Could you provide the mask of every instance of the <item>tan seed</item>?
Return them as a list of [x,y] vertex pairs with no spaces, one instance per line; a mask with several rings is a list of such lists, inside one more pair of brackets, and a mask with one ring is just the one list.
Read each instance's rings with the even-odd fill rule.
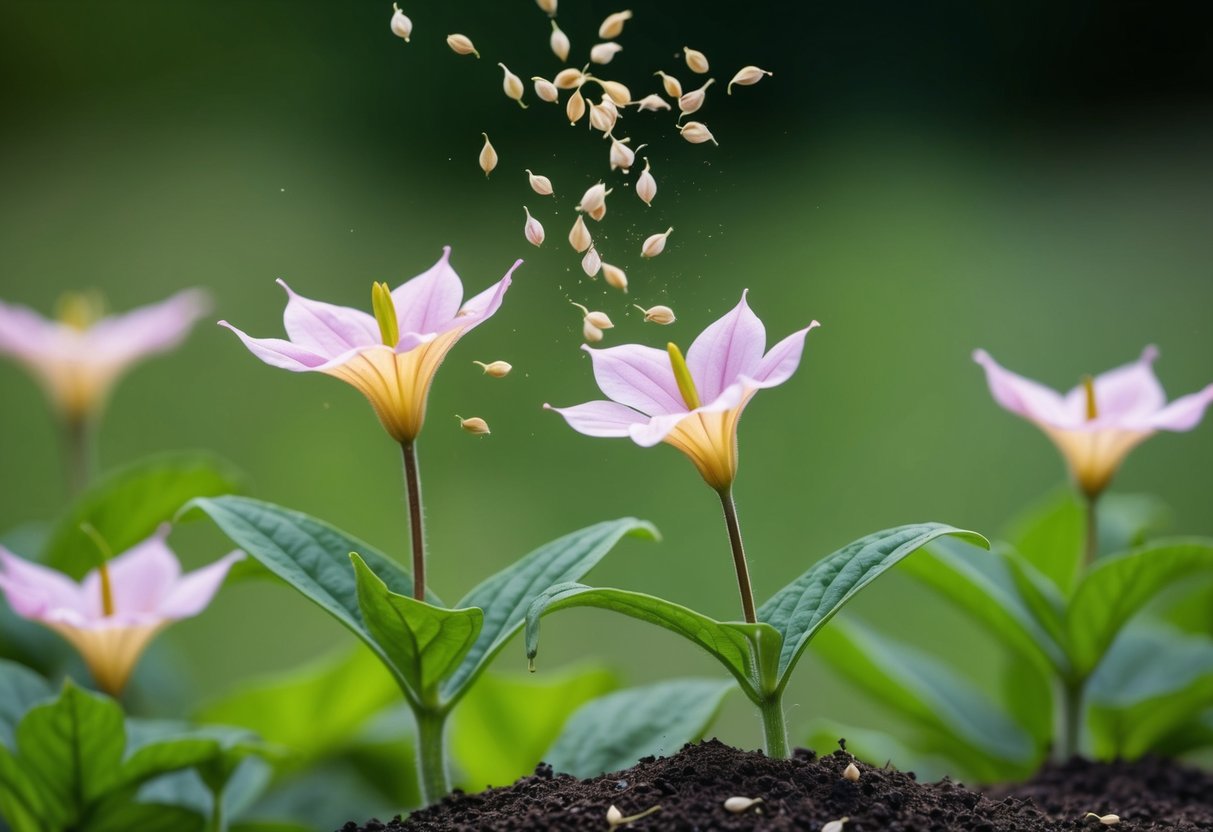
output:
[[548,177],[532,173],[529,169],[526,169],[530,186],[535,193],[539,195],[553,195],[553,190],[551,182]]
[[484,374],[494,378],[504,378],[512,371],[512,365],[504,361],[498,360],[487,363],[476,361],[472,362],[481,367]]
[[608,135],[613,129],[618,118],[618,111],[614,104],[608,97],[604,96],[602,102],[590,105],[589,116],[590,127]]
[[590,58],[591,62],[602,65],[610,63],[618,52],[622,51],[623,47],[616,43],[612,42],[596,44],[592,47],[590,53]]
[[393,4],[394,11],[390,23],[391,32],[402,39],[407,43],[410,39],[413,26],[411,21],[400,9],[397,4]]
[[566,61],[570,50],[570,41],[567,35],[562,31],[554,20],[551,21],[552,31],[549,41],[551,50],[559,60]]
[[737,814],[743,813],[758,804],[763,802],[763,798],[730,797],[724,801],[723,805],[726,810],[732,813]]
[[569,233],[568,237],[570,244],[574,250],[580,253],[585,252],[592,246],[592,239],[582,217],[578,216]]
[[535,93],[538,98],[544,102],[553,103],[558,102],[559,91],[552,82],[535,75],[532,79]]
[[651,322],[660,325],[668,325],[674,323],[676,319],[674,312],[670,307],[662,305],[654,306],[646,310],[642,307],[634,304],[635,308],[641,311],[645,322]]
[[648,258],[652,258],[661,254],[664,250],[668,237],[674,229],[671,226],[666,232],[652,235],[645,240],[642,246],[642,257]]
[[482,133],[484,140],[484,145],[481,150],[479,156],[479,165],[487,177],[498,164],[498,155],[488,138],[487,133]]
[[650,171],[649,159],[645,158],[645,167],[636,181],[635,191],[638,197],[648,205],[651,205],[652,201],[656,197],[657,187],[656,182]]
[[582,258],[581,265],[585,274],[589,277],[594,278],[599,272],[601,268],[601,259],[595,248],[591,246]]
[[821,832],[843,832],[845,824],[849,821],[849,817],[844,817],[829,822],[822,826]]
[[541,223],[530,215],[529,210],[524,205],[524,210],[526,213],[526,221],[524,227],[524,235],[531,244],[537,247],[541,246],[545,238],[545,234],[544,229]]
[[628,106],[631,102],[631,93],[627,86],[619,82],[605,80],[595,79],[603,91],[613,103],[620,107]]
[[645,145],[639,147],[634,151],[625,145],[631,138],[619,140],[611,136],[612,142],[609,157],[611,170],[620,169],[626,174],[634,164],[636,151],[642,149]]
[[557,13],[558,0],[535,0],[540,9],[549,15],[554,17]]
[[586,114],[586,105],[585,100],[579,88],[566,102],[566,115],[570,121],[570,125],[574,125]]
[[509,70],[504,64],[499,62],[498,66],[502,68],[504,73],[503,82],[503,90],[506,96],[517,102],[524,110],[527,106],[522,100],[524,92],[524,85],[520,78]]
[[601,264],[603,279],[610,286],[626,293],[628,285],[626,274],[621,268],[604,262]]
[[687,67],[697,74],[706,74],[709,70],[709,64],[705,55],[701,52],[684,46],[684,55]]
[[601,23],[598,34],[601,39],[608,40],[613,39],[617,37],[622,33],[625,23],[633,17],[633,13],[629,9],[611,14]]
[[597,343],[603,340],[604,334],[602,330],[594,326],[587,321],[583,321],[583,338],[586,342],[593,343]]
[[698,144],[710,141],[714,144],[719,145],[706,125],[697,121],[690,121],[682,125],[678,128],[683,138],[693,144]]
[[605,204],[605,198],[609,192],[603,183],[599,182],[587,189],[580,201],[578,206],[578,210],[584,213],[591,213],[599,207]]
[[457,416],[456,417],[460,422],[460,427],[466,432],[475,435],[487,435],[491,433],[488,425],[486,421],[479,417],[464,418]]
[[734,85],[739,85],[746,86],[755,84],[764,77],[773,75],[771,71],[764,70],[756,66],[751,65],[744,67],[738,71],[730,81],[727,87],[727,94],[731,95],[731,90]]
[[658,94],[651,94],[634,103],[637,105],[638,111],[646,111],[671,110],[670,104]]
[[570,303],[581,310],[585,322],[599,329],[604,330],[615,327],[607,314],[600,311],[591,311],[583,305],[572,301]]
[[680,98],[683,93],[680,81],[676,78],[662,71],[658,71],[654,74],[661,77],[666,94],[670,97],[675,99]]
[[843,772],[843,778],[852,782],[856,782],[860,779],[861,773],[857,766],[852,762],[847,765]]
[[702,106],[706,97],[706,90],[714,83],[714,79],[709,79],[704,85],[693,91],[686,93],[679,98],[678,105],[681,113],[680,117],[691,114],[699,110]]
[[574,89],[580,86],[584,81],[584,73],[580,70],[571,67],[564,69],[557,73],[553,80],[554,85],[560,89]]
[[446,37],[446,42],[450,49],[457,54],[462,55],[472,54],[479,60],[480,55],[469,38],[461,34],[451,34]]

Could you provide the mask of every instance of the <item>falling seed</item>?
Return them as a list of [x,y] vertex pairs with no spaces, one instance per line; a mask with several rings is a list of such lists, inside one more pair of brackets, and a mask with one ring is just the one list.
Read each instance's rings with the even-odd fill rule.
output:
[[632,103],[630,91],[627,86],[619,82],[606,80],[594,79],[612,102],[620,107],[624,107]]
[[658,71],[653,74],[661,76],[666,95],[676,99],[681,97],[682,93],[682,87],[680,81],[676,78],[662,71]]
[[628,284],[626,274],[621,268],[604,262],[601,264],[603,280],[610,286],[626,293]]
[[678,127],[682,137],[692,144],[698,144],[710,141],[717,146],[718,143],[706,125],[697,121],[690,121]]
[[494,378],[504,378],[512,371],[512,365],[507,362],[501,360],[497,360],[487,363],[476,361],[472,362],[481,367],[484,374]]
[[553,195],[553,190],[550,179],[545,176],[533,174],[529,169],[526,169],[530,186],[535,193],[539,195]]
[[558,102],[558,90],[553,83],[539,76],[533,76],[532,79],[536,96],[541,100],[545,102],[552,103]]
[[587,321],[583,321],[583,339],[589,343],[597,343],[603,340],[604,334],[602,330],[594,326]]
[[549,42],[551,50],[559,60],[566,61],[570,50],[570,41],[567,35],[560,29],[555,20],[551,20],[552,31]]
[[390,23],[391,32],[402,39],[407,43],[409,41],[413,27],[411,20],[401,11],[398,5],[393,4],[394,11]]
[[460,427],[465,431],[474,435],[487,435],[491,433],[488,425],[485,420],[479,417],[473,417],[465,419],[456,415],[460,422]]
[[635,191],[638,197],[648,205],[651,205],[652,201],[656,197],[657,187],[656,182],[650,171],[650,163],[646,156],[645,161],[645,167],[638,178],[635,187]]
[[630,142],[630,138],[619,140],[611,136],[612,142],[609,157],[611,170],[620,169],[627,175],[635,160],[635,152],[646,146],[640,145],[635,151],[627,147],[625,143]]
[[611,133],[618,118],[618,111],[610,97],[604,96],[601,102],[596,104],[591,103],[589,111],[589,122],[591,127],[600,131],[605,135]]
[[585,115],[586,109],[586,105],[585,100],[579,88],[566,102],[566,115],[570,121],[570,125],[574,125]]
[[642,246],[642,257],[651,258],[658,256],[663,252],[668,237],[674,229],[671,226],[666,232],[652,235],[645,240]]
[[585,252],[592,247],[592,238],[581,216],[578,216],[568,235],[569,242],[573,249],[579,253]]
[[585,77],[583,71],[572,67],[561,70],[554,78],[552,83],[560,89],[574,89],[580,86],[584,81]]
[[637,106],[638,111],[647,111],[670,110],[671,108],[669,103],[659,95],[654,93],[646,96],[637,102],[634,102]]
[[579,309],[582,313],[584,321],[597,328],[603,330],[614,328],[614,325],[607,314],[599,311],[591,311],[583,305],[570,300],[570,303]]
[[541,246],[545,238],[544,228],[540,222],[530,215],[529,210],[524,205],[524,210],[526,213],[526,221],[524,227],[524,235],[531,244],[537,247]]
[[707,58],[703,53],[688,47],[684,47],[684,53],[686,64],[692,71],[698,74],[706,74],[709,70],[709,64]]
[[608,64],[618,52],[622,51],[623,47],[614,42],[601,43],[596,44],[591,48],[590,57],[591,62],[602,65]]
[[447,36],[446,41],[451,50],[460,55],[465,55],[472,54],[479,60],[480,55],[469,38],[461,34],[451,34]]
[[487,178],[490,173],[498,165],[498,156],[490,141],[486,133],[481,133],[485,141],[479,156],[479,165],[484,172]]
[[606,196],[609,192],[606,188],[604,184],[600,181],[586,190],[578,205],[578,210],[584,213],[592,213],[599,206],[604,205]]
[[604,217],[606,212],[606,204],[604,202],[589,212],[590,218],[599,223]]
[[1119,815],[1115,814],[1107,814],[1102,816],[1092,812],[1089,812],[1084,815],[1084,819],[1095,816],[1102,825],[1109,826],[1118,825],[1121,819]]
[[550,16],[554,17],[557,13],[558,0],[536,0],[537,6]]
[[586,252],[581,262],[582,269],[588,277],[593,278],[598,274],[601,268],[601,259],[595,247],[591,246]]
[[829,822],[822,826],[821,832],[843,832],[844,826],[849,820],[849,817],[844,817]]
[[608,40],[618,37],[622,32],[625,22],[629,20],[633,17],[633,13],[629,9],[611,14],[601,23],[598,34],[601,39]]
[[743,813],[758,804],[763,802],[763,798],[730,797],[724,801],[723,805],[726,810],[732,813],[737,814]]
[[503,90],[506,96],[517,102],[524,110],[527,106],[522,100],[524,92],[524,85],[520,78],[509,70],[504,64],[499,62],[498,66],[502,68],[504,73],[503,82]]
[[674,323],[676,319],[674,312],[669,306],[659,305],[646,309],[638,305],[634,304],[635,308],[641,311],[645,322],[650,322],[661,325],[668,325]]
[[681,112],[680,117],[691,114],[699,110],[702,106],[706,97],[706,91],[714,82],[714,78],[710,78],[704,85],[693,91],[686,93],[679,98],[678,105]]
[[843,778],[852,782],[856,782],[860,779],[861,773],[857,766],[852,762],[847,765],[843,772]]
[[752,85],[756,83],[766,76],[772,76],[773,72],[765,70],[753,65],[749,65],[738,71],[728,84],[727,89],[727,94],[731,95],[732,86],[737,85]]

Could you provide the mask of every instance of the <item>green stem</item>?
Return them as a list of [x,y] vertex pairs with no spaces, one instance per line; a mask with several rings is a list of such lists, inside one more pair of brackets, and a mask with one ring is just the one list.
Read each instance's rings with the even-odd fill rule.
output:
[[783,692],[772,693],[763,703],[760,708],[764,731],[765,751],[767,756],[774,759],[785,759],[790,757],[790,751],[784,711],[782,702]]
[[421,488],[415,445],[412,441],[401,442],[408,504],[411,539],[413,583],[413,597],[417,600],[425,600],[426,577],[425,570],[426,566],[423,512]]
[[1081,682],[1062,680],[1059,694],[1058,723],[1055,728],[1055,741],[1053,751],[1054,762],[1064,763],[1079,753],[1081,735],[1083,686]]
[[93,422],[87,415],[69,415],[64,425],[64,434],[66,473],[69,492],[72,496],[79,495],[88,485],[92,479],[94,471]]
[[721,500],[732,551],[735,570],[746,623],[753,623],[757,621],[752,589],[749,576],[748,565],[740,530],[735,502],[730,487],[718,492]]
[[223,789],[212,789],[212,810],[208,827],[208,832],[227,832],[227,823],[223,805]]
[[417,724],[417,740],[418,768],[423,802],[426,807],[435,803],[450,792],[450,788],[446,762],[445,739],[446,713],[436,711],[419,709],[414,712]]
[[1098,553],[1098,535],[1097,496],[1088,496],[1085,500],[1085,535],[1084,564],[1089,567],[1096,560]]

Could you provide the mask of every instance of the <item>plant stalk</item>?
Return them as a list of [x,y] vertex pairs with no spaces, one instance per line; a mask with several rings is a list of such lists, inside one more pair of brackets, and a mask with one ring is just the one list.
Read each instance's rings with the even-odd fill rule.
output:
[[426,577],[425,570],[426,565],[422,495],[415,445],[413,441],[401,442],[408,505],[411,540],[413,584],[413,597],[417,600],[425,600]]
[[1097,508],[1098,496],[1087,496],[1085,500],[1085,536],[1084,563],[1088,567],[1094,563],[1098,554],[1098,523]]
[[417,745],[419,777],[423,802],[425,806],[434,804],[450,792],[450,788],[446,762],[445,741],[446,713],[430,710],[419,709],[414,711],[417,724]]
[[1063,679],[1061,683],[1060,706],[1058,710],[1058,724],[1055,728],[1055,737],[1053,756],[1055,762],[1064,763],[1079,753],[1081,736],[1083,687],[1082,683]]
[[729,537],[745,621],[749,623],[757,623],[756,614],[746,555],[739,526],[736,508],[731,489],[727,488],[718,492],[720,497]]
[[94,433],[93,420],[87,415],[68,415],[64,424],[64,446],[66,474],[69,493],[73,497],[79,495],[89,484],[93,477],[95,464],[95,452],[93,440]]
[[212,810],[207,828],[209,832],[227,832],[228,827],[224,808],[223,789],[212,789]]
[[766,699],[761,706],[761,714],[764,732],[764,745],[766,755],[773,759],[787,759],[790,755],[790,750],[782,699],[783,695],[781,691]]

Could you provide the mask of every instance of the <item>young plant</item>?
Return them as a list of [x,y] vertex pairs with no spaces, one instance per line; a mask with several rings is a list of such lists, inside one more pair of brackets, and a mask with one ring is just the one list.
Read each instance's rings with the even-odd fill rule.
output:
[[766,336],[763,324],[748,307],[744,292],[739,304],[695,339],[685,358],[673,343],[664,351],[635,344],[589,351],[598,385],[611,400],[555,409],[578,432],[596,437],[629,437],[646,448],[666,441],[688,456],[720,500],[741,599],[743,621],[721,622],[661,598],[621,589],[591,587],[573,583],[553,586],[534,601],[527,614],[526,647],[533,669],[541,616],[560,609],[582,606],[605,608],[669,629],[703,648],[721,662],[761,713],[767,754],[782,758],[790,755],[782,698],[795,666],[811,639],[858,592],[908,555],[942,535],[956,535],[984,544],[982,536],[937,523],[903,526],[865,536],[824,559],[756,609],[733,493],[738,460],[736,430],[742,411],[758,390],[776,386],[790,378],[799,364],[805,340],[816,321],[765,351]]

